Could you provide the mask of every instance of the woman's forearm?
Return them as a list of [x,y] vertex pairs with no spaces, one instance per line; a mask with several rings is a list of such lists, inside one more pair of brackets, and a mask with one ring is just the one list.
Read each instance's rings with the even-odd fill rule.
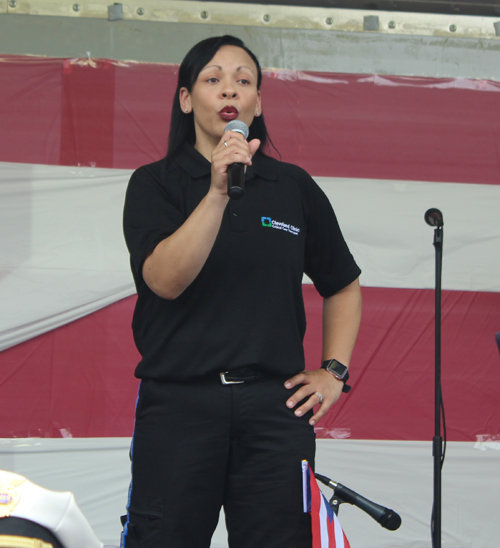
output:
[[359,278],[332,296],[324,299],[323,308],[323,344],[322,359],[325,360],[334,358],[348,366],[351,358],[360,325],[361,315],[361,292]]
[[143,278],[151,290],[159,296],[166,299],[175,299],[187,288],[198,275],[205,263],[211,251],[220,228],[223,214],[229,198],[223,195],[209,192],[180,228],[170,236],[159,243],[145,261],[143,267]]

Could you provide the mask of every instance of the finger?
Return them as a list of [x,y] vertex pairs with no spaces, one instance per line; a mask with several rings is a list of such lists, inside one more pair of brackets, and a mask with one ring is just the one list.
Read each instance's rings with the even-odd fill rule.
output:
[[249,146],[247,142],[243,138],[243,140],[236,138],[232,138],[229,136],[224,135],[223,139],[221,141],[218,146],[218,150],[222,152],[226,152],[229,150],[244,150],[249,152]]
[[[294,411],[295,417],[300,417],[305,414],[309,411],[316,405],[320,403],[318,396],[314,393],[306,402]],[[323,401],[315,415],[313,415],[309,421],[309,424],[314,424],[327,412],[330,407],[331,406]]]
[[325,415],[328,410],[330,406],[329,405],[325,405],[324,401],[323,403],[318,410],[309,421],[309,424],[313,426],[314,425]]
[[227,151],[218,152],[212,156],[212,173],[217,173],[226,176],[230,165],[237,163],[242,164],[246,166],[251,163],[250,156],[245,154],[244,152],[227,149]]
[[254,139],[248,143],[249,145],[251,156],[253,156],[261,145],[261,141],[258,139]]
[[247,142],[244,136],[239,132],[229,131],[227,131],[223,133],[222,139],[228,141],[232,139],[235,139],[246,143]]
[[243,144],[247,146],[250,156],[253,156],[260,146],[261,142],[259,139],[253,139],[248,143],[245,138],[242,134],[238,132],[229,131],[224,133],[221,140],[222,144],[227,143],[224,146],[228,147],[232,144],[239,143]]
[[[295,410],[294,414],[299,417],[305,414],[315,406],[321,403],[321,408],[325,405],[325,402],[322,403],[321,402],[317,392],[311,395],[305,403]],[[328,409],[329,405],[326,405],[326,409],[324,412]]]
[[[286,403],[287,407],[291,409],[306,398],[313,396],[315,393],[310,386],[304,385],[298,390],[288,399]],[[314,403],[310,406],[318,404],[320,399],[316,396],[314,396]]]
[[306,377],[303,371],[293,377],[285,381],[285,388],[290,389],[298,385],[299,384],[304,384]]
[[243,163],[248,165],[251,164],[251,151],[248,143],[244,140],[234,139],[235,138],[221,142],[219,146],[221,157],[226,164],[237,163]]

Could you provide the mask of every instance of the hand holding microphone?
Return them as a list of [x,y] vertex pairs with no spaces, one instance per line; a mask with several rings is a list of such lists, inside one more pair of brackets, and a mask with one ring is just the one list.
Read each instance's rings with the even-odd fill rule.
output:
[[[227,170],[228,182],[228,196],[232,199],[240,199],[244,194],[245,165],[241,163],[234,163],[229,165]],[[231,131],[241,133],[247,140],[249,133],[249,128],[245,123],[239,120],[231,120],[226,126],[224,132]],[[225,143],[227,147],[226,141]]]

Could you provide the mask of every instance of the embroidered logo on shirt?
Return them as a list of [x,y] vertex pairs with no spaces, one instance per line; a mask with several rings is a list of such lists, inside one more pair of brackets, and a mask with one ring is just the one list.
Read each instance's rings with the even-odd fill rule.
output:
[[269,217],[261,217],[262,227],[268,227],[288,232],[294,235],[298,235],[301,229],[293,225],[282,222],[276,221]]

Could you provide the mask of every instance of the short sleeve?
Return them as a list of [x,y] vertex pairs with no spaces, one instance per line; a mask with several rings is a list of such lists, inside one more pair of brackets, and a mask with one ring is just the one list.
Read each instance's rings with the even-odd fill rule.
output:
[[178,181],[172,171],[165,168],[164,162],[157,162],[138,169],[133,174],[129,182],[125,199],[123,225],[125,239],[130,255],[131,267],[137,289],[143,284],[142,269],[144,261],[147,257],[161,241],[173,234],[184,222],[186,217],[183,211],[182,195]]
[[342,289],[358,278],[361,272],[350,251],[341,231],[336,215],[326,195],[313,179],[308,176],[302,179],[301,188],[302,197],[305,207],[305,213],[307,221],[307,228],[304,271],[311,279],[322,297],[328,297]]

